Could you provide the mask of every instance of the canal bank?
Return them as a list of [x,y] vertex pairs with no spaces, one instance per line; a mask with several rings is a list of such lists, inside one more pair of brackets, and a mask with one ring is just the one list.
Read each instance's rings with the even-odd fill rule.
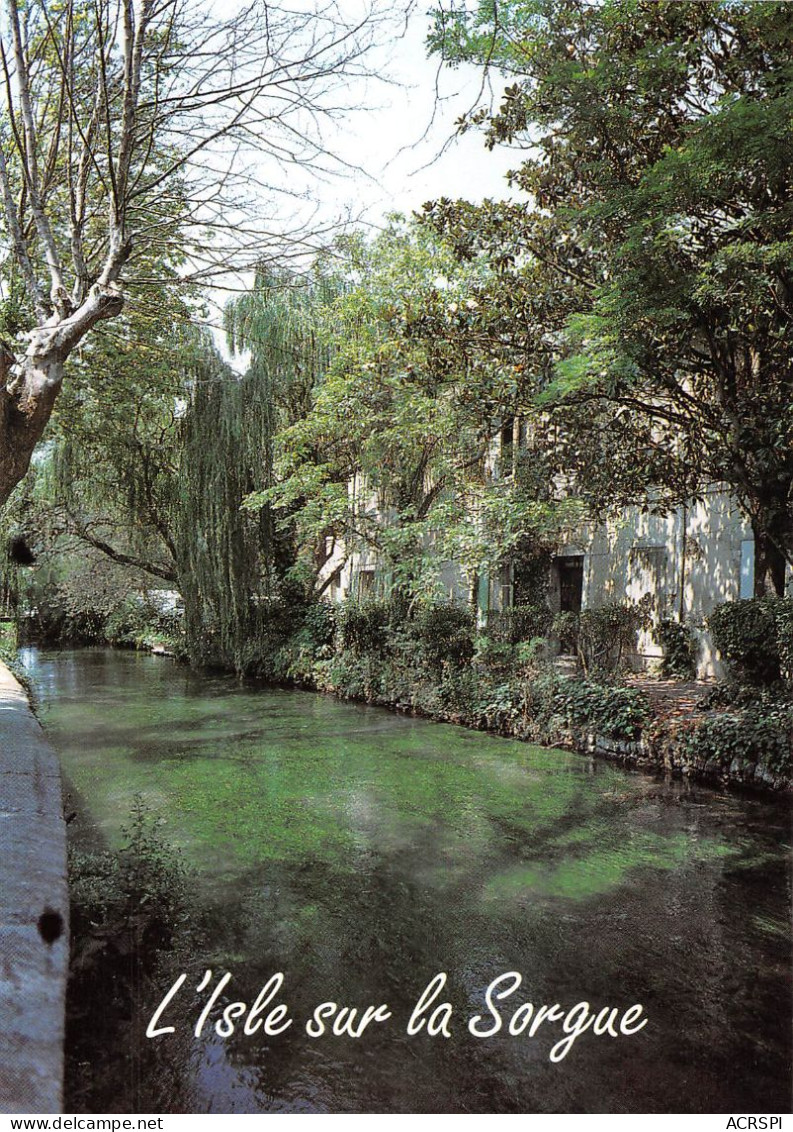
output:
[[436,721],[615,762],[624,767],[673,776],[714,786],[747,788],[765,795],[790,794],[793,789],[793,717],[789,700],[745,702],[718,702],[718,686],[633,677],[629,684],[600,684],[550,668],[533,679],[520,679],[493,685],[492,680],[473,695],[424,679],[394,678],[385,663],[370,665],[363,681],[343,658],[341,663],[320,662],[293,677],[293,686]]
[[63,814],[60,767],[57,756],[31,710],[25,691],[5,665],[0,662],[0,1019],[0,1113],[60,1112],[62,1091],[64,1014],[68,956],[68,896],[66,872],[66,829]]
[[[783,681],[771,686],[733,681],[718,683],[634,673],[602,673],[598,679],[581,673],[572,656],[543,661],[521,659],[520,647],[495,642],[475,658],[430,634],[416,639],[385,634],[357,641],[332,630],[333,620],[323,607],[320,628],[299,629],[269,655],[266,664],[254,664],[244,672],[255,689],[279,688],[322,693],[338,700],[374,706],[401,714],[603,759],[626,767],[716,786],[752,790],[769,797],[793,792],[793,691]],[[167,658],[187,659],[175,639],[147,636],[106,639],[100,646],[133,650]],[[232,674],[233,667],[219,662],[194,671]],[[56,640],[58,647],[69,647],[68,642]]]
[[[294,660],[264,686],[320,693],[342,701],[364,704],[411,716],[604,759],[627,768],[672,776],[713,786],[747,789],[769,796],[793,792],[793,715],[788,697],[754,699],[732,687],[709,682],[661,679],[635,674],[624,683],[600,685],[562,668],[549,667],[533,681],[526,679],[502,683],[473,696],[461,696],[442,679],[428,680],[422,671],[389,673],[387,662],[369,663],[365,679],[351,669],[343,653],[337,662]],[[175,652],[160,643],[140,646],[142,652],[173,659]]]

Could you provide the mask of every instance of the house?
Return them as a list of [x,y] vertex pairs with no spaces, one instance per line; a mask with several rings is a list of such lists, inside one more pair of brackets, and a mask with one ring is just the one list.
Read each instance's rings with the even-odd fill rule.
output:
[[[754,590],[754,543],[751,527],[725,486],[714,484],[697,500],[659,515],[635,506],[624,509],[618,517],[601,524],[585,524],[571,535],[551,559],[548,599],[552,612],[579,611],[615,603],[649,602],[654,624],[668,618],[690,624],[699,642],[697,675],[703,678],[723,675],[723,669],[706,627],[706,617],[718,603],[752,597]],[[472,582],[455,562],[438,563],[441,588],[449,599],[464,602],[472,600],[474,589],[481,621],[512,606],[521,589],[514,565],[507,563],[490,575],[481,575]],[[371,550],[352,554],[340,572],[330,595],[337,601],[349,596],[363,598],[377,594],[385,584]],[[651,669],[658,666],[664,653],[651,628],[640,632],[637,644],[636,665]],[[511,439],[503,429],[491,462],[494,476],[507,465]]]
[[[635,507],[626,508],[614,521],[583,529],[575,541],[562,547],[552,563],[551,606],[560,609],[597,608],[611,602],[638,602],[648,594],[654,622],[667,619],[690,623],[699,642],[698,676],[707,677],[724,674],[704,621],[716,604],[751,597],[754,591],[754,544],[751,527],[728,492],[715,484],[696,502],[680,506],[666,515],[646,513]],[[637,650],[640,661],[651,669],[664,654],[651,630],[639,633]]]

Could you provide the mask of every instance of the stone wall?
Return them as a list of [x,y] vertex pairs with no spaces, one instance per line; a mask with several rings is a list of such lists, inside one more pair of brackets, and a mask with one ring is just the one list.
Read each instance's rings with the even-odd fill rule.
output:
[[770,769],[763,763],[735,758],[727,766],[719,760],[710,760],[688,756],[684,745],[675,741],[674,733],[654,739],[620,740],[590,732],[569,743],[581,753],[593,754],[622,765],[654,772],[661,771],[714,785],[746,787],[762,791],[791,792],[790,776]]
[[68,897],[66,867],[66,838],[59,761],[31,710],[25,692],[7,668],[0,661],[0,1113],[59,1113],[62,1095],[65,992],[68,960]]

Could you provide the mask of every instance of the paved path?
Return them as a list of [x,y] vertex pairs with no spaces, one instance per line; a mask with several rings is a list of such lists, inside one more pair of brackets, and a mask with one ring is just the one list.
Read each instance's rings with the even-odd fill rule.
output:
[[59,1113],[62,1091],[64,1001],[68,955],[68,901],[66,875],[66,836],[63,818],[59,761],[30,709],[26,695],[7,667],[0,662],[0,1113]]

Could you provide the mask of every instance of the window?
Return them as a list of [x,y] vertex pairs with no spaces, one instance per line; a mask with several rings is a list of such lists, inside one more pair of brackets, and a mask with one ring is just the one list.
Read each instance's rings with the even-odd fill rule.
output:
[[510,609],[513,605],[513,590],[512,569],[511,565],[504,565],[499,569],[498,583],[499,587],[498,602],[498,608],[503,611]]
[[500,433],[500,449],[498,465],[499,473],[501,477],[505,477],[510,476],[513,472],[514,446],[513,442],[514,438],[514,418],[510,418],[503,423]]
[[755,551],[754,539],[741,540],[740,569],[740,580],[739,597],[742,599],[754,597]]
[[373,596],[375,587],[375,571],[372,569],[364,569],[359,572],[357,582],[358,599],[365,599]]

